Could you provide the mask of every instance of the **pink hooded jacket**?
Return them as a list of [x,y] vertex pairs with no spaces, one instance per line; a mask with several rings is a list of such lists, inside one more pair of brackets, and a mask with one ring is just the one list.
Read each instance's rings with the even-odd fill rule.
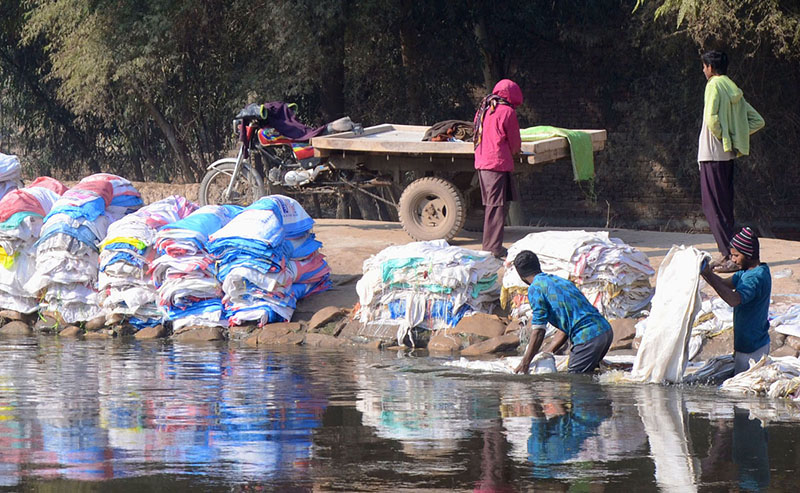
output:
[[475,168],[481,170],[488,170],[502,172],[513,172],[514,166],[513,155],[518,153],[521,148],[520,129],[515,110],[523,101],[521,89],[515,82],[504,78],[496,84],[492,93],[499,96],[508,101],[511,105],[497,105],[494,111],[489,109],[484,118],[482,141],[475,151]]

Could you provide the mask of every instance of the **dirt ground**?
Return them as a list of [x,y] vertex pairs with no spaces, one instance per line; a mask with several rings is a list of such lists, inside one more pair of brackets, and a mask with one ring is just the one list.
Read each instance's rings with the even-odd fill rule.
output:
[[[323,245],[322,251],[326,256],[333,273],[334,288],[330,291],[313,296],[298,303],[295,320],[308,320],[315,311],[325,306],[352,307],[358,300],[354,285],[361,275],[363,260],[389,246],[405,244],[413,241],[403,230],[399,223],[354,220],[321,219],[316,221],[314,231]],[[800,242],[763,238],[761,242],[761,258],[770,265],[773,278],[773,301],[800,302]],[[656,271],[672,245],[691,245],[714,254],[716,253],[716,245],[711,234],[695,234],[617,229],[611,229],[610,236],[618,238],[645,253]],[[578,228],[556,228],[506,227],[504,246],[509,246],[529,233],[555,229],[569,230]],[[450,243],[466,248],[481,249],[481,234],[463,231]],[[584,228],[590,231],[600,231],[595,228]],[[655,275],[651,281],[655,286]]]

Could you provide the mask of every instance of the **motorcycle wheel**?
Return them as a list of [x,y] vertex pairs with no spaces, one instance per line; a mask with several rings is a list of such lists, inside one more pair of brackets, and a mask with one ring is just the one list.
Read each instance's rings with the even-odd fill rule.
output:
[[201,205],[215,205],[230,204],[246,206],[251,204],[263,196],[264,185],[261,177],[248,164],[244,164],[232,191],[230,199],[226,201],[222,199],[233,175],[237,159],[229,158],[215,162],[205,175],[201,183],[199,193],[199,200]]

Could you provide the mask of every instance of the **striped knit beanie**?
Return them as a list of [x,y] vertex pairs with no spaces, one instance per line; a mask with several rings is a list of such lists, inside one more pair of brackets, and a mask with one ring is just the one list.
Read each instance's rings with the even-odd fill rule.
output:
[[745,227],[731,239],[731,246],[746,256],[751,259],[759,258],[759,253],[760,247],[758,238],[751,228]]

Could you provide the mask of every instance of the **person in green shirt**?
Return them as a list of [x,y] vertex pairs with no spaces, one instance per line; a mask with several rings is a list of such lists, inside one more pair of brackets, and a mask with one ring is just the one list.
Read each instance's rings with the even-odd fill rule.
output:
[[711,264],[715,272],[734,272],[740,268],[731,259],[730,240],[734,232],[734,158],[750,154],[750,136],[764,126],[764,120],[744,98],[742,90],[727,76],[728,58],[724,52],[710,51],[702,55],[703,72],[707,80],[704,97],[703,121],[698,144],[698,161],[700,169],[702,208],[721,255],[720,259]]

